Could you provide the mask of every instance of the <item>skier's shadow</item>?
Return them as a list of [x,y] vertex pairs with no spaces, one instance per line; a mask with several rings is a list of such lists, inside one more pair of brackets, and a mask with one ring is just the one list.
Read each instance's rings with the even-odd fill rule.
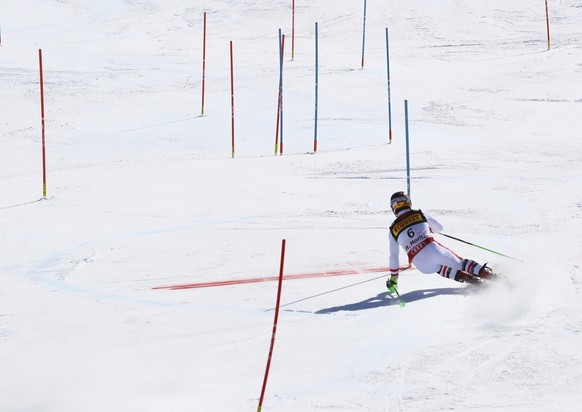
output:
[[[398,299],[392,296],[387,292],[382,292],[376,296],[356,303],[322,309],[315,312],[317,314],[328,314],[343,311],[358,311],[371,309],[393,305],[398,305],[399,303]],[[408,292],[400,297],[407,303],[430,298],[442,295],[466,295],[466,288],[438,288],[436,289],[427,289]]]

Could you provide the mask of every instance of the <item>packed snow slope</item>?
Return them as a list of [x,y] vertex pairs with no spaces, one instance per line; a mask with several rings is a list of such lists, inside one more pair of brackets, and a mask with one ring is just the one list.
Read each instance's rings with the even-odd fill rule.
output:
[[[413,0],[367,1],[365,64],[361,69],[363,2],[352,0],[296,2],[293,43],[291,1],[65,0],[0,1],[0,228],[0,412],[117,412],[244,411],[257,409],[272,333],[277,281],[188,289],[179,285],[277,277],[282,239],[286,239],[285,275],[307,275],[284,281],[276,339],[263,411],[578,411],[582,402],[582,192],[582,8],[578,0],[549,0],[551,46],[548,51],[544,2],[524,0]],[[444,224],[446,233],[495,252],[441,237],[437,239],[465,257],[488,262],[511,280],[476,293],[462,284],[411,269],[402,273],[399,286],[406,308],[387,295],[384,282],[388,258],[389,197],[395,191],[407,189],[404,100],[408,100],[412,204],[429,212]],[[283,156],[274,156],[279,75],[278,28],[286,34],[283,81]],[[42,49],[45,97],[47,196],[42,200],[42,149],[38,49]],[[315,21],[319,27],[318,151],[313,153],[315,103]],[[385,28],[389,29],[393,142],[388,144],[388,99]],[[230,40],[233,45],[236,157],[231,156],[231,111]],[[205,110],[201,116],[204,11],[207,15]]]

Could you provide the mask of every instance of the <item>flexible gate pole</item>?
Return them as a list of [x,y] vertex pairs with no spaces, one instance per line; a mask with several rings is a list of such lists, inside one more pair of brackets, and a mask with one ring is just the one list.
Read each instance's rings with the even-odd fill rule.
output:
[[257,412],[261,412],[265,392],[269,373],[270,367],[274,346],[276,334],[280,303],[282,285],[283,277],[283,272],[286,240],[283,238],[282,243],[281,258],[278,287],[276,304],[273,327],[271,342],[262,388],[258,407]]

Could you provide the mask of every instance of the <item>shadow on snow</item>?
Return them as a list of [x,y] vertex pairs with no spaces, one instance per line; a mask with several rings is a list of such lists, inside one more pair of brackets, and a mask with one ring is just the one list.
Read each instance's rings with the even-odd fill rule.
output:
[[[383,292],[375,296],[359,302],[345,305],[322,309],[315,312],[317,314],[326,314],[344,311],[357,311],[373,309],[381,307],[400,304],[397,298],[393,297],[387,292]],[[402,295],[401,298],[407,303],[421,300],[443,295],[464,295],[467,293],[465,288],[441,288],[412,291]]]

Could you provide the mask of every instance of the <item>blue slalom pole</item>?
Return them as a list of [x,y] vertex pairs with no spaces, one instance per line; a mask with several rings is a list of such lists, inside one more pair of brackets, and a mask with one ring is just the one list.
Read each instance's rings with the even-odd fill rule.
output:
[[389,43],[388,28],[385,29],[386,41],[386,48],[387,70],[387,79],[388,101],[388,114],[389,136],[389,145],[392,141],[392,128],[391,105],[391,91],[390,72],[389,49]]
[[317,138],[318,116],[318,22],[315,22],[315,115],[314,138],[314,154],[317,150]]
[[406,140],[406,156],[407,178],[407,191],[409,197],[410,195],[410,165],[409,144],[409,136],[408,115],[408,102],[409,101],[405,100],[405,118]]
[[280,154],[283,155],[283,73],[284,49],[285,35],[279,31],[281,36],[280,39]]
[[280,73],[278,90],[277,105],[277,117],[276,126],[275,147],[274,151],[275,157],[279,152],[279,132],[281,104],[281,99],[282,77],[282,60],[281,53],[282,55],[281,46],[281,30],[280,27],[278,32],[279,36],[278,42],[279,50],[279,60],[280,66],[279,75]]
[[366,18],[366,0],[364,0],[364,9],[363,28],[363,37],[362,48],[362,52],[361,69],[365,68],[364,67],[364,60],[365,42],[365,38]]

